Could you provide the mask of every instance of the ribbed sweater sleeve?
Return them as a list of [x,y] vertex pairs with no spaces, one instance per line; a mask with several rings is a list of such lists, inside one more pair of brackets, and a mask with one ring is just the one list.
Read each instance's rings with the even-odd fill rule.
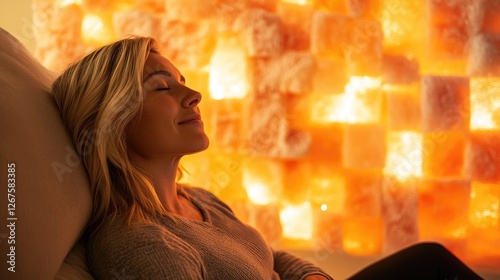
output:
[[313,264],[305,260],[299,258],[291,254],[284,251],[273,251],[274,259],[274,269],[279,275],[281,279],[292,280],[301,280],[310,275],[322,275],[328,279],[333,280],[329,275],[320,268]]

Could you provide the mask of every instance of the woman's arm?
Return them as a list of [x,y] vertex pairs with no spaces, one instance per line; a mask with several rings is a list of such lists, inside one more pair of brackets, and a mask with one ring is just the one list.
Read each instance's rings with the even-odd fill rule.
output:
[[274,270],[279,274],[281,279],[312,280],[334,280],[329,275],[320,268],[313,264],[309,262],[299,258],[289,253],[282,251],[273,251],[274,259]]

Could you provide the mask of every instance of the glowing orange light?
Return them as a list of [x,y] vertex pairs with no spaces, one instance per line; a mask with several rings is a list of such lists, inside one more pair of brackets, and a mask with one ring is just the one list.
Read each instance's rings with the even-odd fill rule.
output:
[[89,45],[98,46],[103,45],[109,42],[113,39],[113,33],[111,25],[110,20],[100,15],[88,13],[84,17],[82,24],[82,38],[85,43]]
[[388,142],[387,149],[388,147],[386,162],[384,172],[387,174],[393,175],[400,179],[404,179],[412,177],[422,177],[422,143],[423,139],[422,134],[411,132],[392,132],[387,135]]
[[280,212],[280,219],[282,226],[283,232],[283,236],[287,238],[293,239],[310,240],[313,234],[312,219],[312,210],[311,206],[309,202],[304,203],[299,205],[288,205],[282,208]]
[[500,100],[498,97],[498,93],[500,90],[500,78],[496,77],[487,77],[485,78],[470,78],[470,102],[471,110],[470,129],[477,129],[475,130],[484,129],[500,129]]

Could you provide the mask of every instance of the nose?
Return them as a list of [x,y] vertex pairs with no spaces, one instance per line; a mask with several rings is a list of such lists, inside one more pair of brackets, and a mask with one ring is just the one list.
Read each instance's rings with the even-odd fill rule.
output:
[[185,97],[182,102],[183,102],[183,106],[187,108],[196,107],[200,102],[202,98],[202,95],[198,91],[190,89],[191,88],[186,88],[187,90],[186,96]]

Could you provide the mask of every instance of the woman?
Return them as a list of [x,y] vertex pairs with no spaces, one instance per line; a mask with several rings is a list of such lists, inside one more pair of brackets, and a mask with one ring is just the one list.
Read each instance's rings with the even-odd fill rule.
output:
[[[133,37],[100,48],[69,67],[53,84],[52,92],[82,160],[89,173],[93,198],[93,212],[86,232],[89,268],[97,279],[309,279],[333,279],[322,270],[312,264],[284,252],[272,250],[257,231],[239,221],[228,206],[206,190],[183,186],[177,183],[180,159],[185,155],[205,150],[209,142],[205,133],[198,106],[202,95],[186,86],[184,77],[172,63],[160,54],[153,38]],[[443,251],[435,260],[439,272],[446,265],[453,263],[450,270],[453,275],[477,276],[439,245],[427,244],[412,247],[360,272],[352,279],[368,279],[415,275],[405,271],[406,275],[390,273],[398,270],[390,266],[421,268],[428,255],[438,251]],[[433,265],[430,274],[438,276]],[[440,276],[448,277],[447,270]]]

